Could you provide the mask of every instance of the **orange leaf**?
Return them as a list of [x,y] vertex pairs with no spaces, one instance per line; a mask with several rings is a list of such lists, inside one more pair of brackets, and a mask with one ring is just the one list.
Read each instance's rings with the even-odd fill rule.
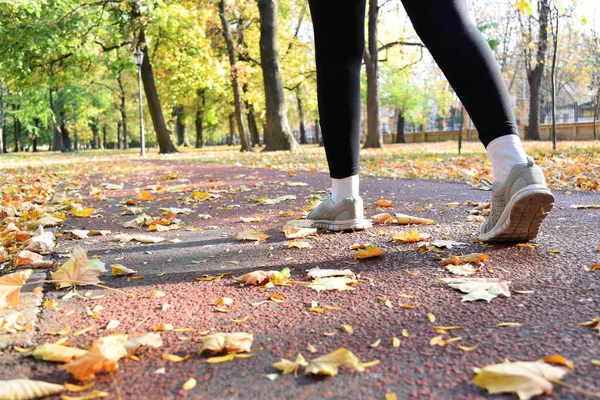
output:
[[375,203],[375,205],[379,207],[390,208],[392,207],[392,205],[391,203],[387,201],[382,197],[380,200]]
[[32,275],[33,270],[29,269],[20,271],[0,277],[0,308],[7,306],[10,304],[19,304],[19,294],[22,287],[27,280]]
[[354,259],[363,259],[375,257],[379,256],[385,253],[385,252],[375,245],[369,245],[364,248],[357,251],[354,256]]

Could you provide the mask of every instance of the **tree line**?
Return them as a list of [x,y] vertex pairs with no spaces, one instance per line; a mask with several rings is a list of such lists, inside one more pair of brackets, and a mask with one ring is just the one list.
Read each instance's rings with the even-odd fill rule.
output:
[[[0,151],[36,150],[42,144],[56,151],[72,151],[76,139],[92,148],[111,147],[122,149],[139,145],[137,101],[137,70],[132,53],[139,48],[144,57],[141,67],[145,111],[151,127],[147,141],[158,146],[161,153],[176,152],[178,146],[202,147],[206,143],[219,141],[221,132],[229,130],[229,143],[237,139],[243,152],[262,144],[265,150],[295,150],[299,147],[290,127],[298,129],[300,143],[307,143],[306,126],[318,122],[312,28],[306,0],[214,0],[206,1],[162,0],[56,0],[48,3],[34,0],[7,0],[0,4],[0,130]],[[494,51],[513,94],[526,84],[530,94],[527,139],[539,139],[540,103],[560,100],[562,93],[581,91],[581,98],[592,96],[597,108],[600,97],[600,77],[599,40],[594,30],[585,28],[574,4],[564,0],[558,3],[552,0],[499,0],[496,11],[479,12],[474,2],[476,21]],[[381,109],[394,110],[400,134],[405,120],[417,125],[461,108],[458,100],[412,30],[398,0],[385,1],[369,0],[367,14],[367,40],[364,61],[365,147],[382,147]],[[596,52],[576,51],[584,47]],[[196,138],[190,138],[191,126]]]

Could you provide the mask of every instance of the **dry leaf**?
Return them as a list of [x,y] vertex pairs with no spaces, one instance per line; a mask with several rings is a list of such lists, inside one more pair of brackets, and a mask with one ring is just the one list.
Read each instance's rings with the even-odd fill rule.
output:
[[520,400],[527,400],[538,395],[545,394],[551,394],[553,389],[553,385],[551,381],[562,379],[568,370],[550,365],[542,362],[538,361],[536,362],[514,362],[491,365],[475,370],[476,375],[472,382],[478,386],[488,390],[489,394],[506,393],[516,393]]
[[191,357],[190,354],[185,355],[187,356],[181,357],[176,355],[165,353],[162,354],[162,360],[174,362],[176,363],[185,361]]
[[460,350],[468,352],[476,350],[478,348],[478,344],[475,345],[470,347],[459,345],[458,347]]
[[436,319],[435,315],[434,315],[430,313],[427,314],[427,315],[430,322],[433,323],[437,320]]
[[511,296],[508,286],[510,282],[492,278],[444,278],[439,281],[446,283],[451,287],[468,294],[462,297],[461,301],[468,301],[485,300],[489,302],[501,294],[507,297]]
[[450,272],[457,275],[465,276],[469,276],[481,271],[481,268],[478,268],[470,264],[461,264],[459,265],[446,265],[446,269]]
[[233,238],[243,241],[262,241],[267,240],[268,236],[261,232],[253,230],[246,230],[239,232],[234,235]]
[[73,396],[61,395],[61,400],[95,400],[93,399],[108,397],[109,393],[108,392],[100,391],[93,391],[81,396]]
[[106,271],[104,268],[104,263],[96,259],[88,260],[87,253],[84,249],[77,247],[73,251],[70,259],[55,272],[51,275],[57,289],[79,285],[91,285],[100,283],[98,277],[101,273]]
[[341,291],[346,290],[353,290],[353,286],[358,285],[358,281],[354,279],[346,277],[328,277],[324,278],[317,278],[312,281],[308,286],[313,289],[317,291],[328,290],[337,290]]
[[159,237],[140,234],[131,234],[133,235],[125,234],[121,234],[114,237],[122,242],[126,242],[135,241],[142,243],[159,243],[165,241],[166,239]]
[[22,287],[33,272],[33,270],[29,269],[27,270],[23,270],[9,274],[0,277],[0,309],[11,304],[19,304],[19,294]]
[[317,230],[316,228],[291,227],[288,229],[283,231],[287,239],[292,239],[305,238],[305,237],[316,234]]
[[417,232],[411,229],[408,233],[394,233],[392,239],[393,242],[411,243],[416,242],[422,241],[428,239],[432,235]]
[[42,381],[25,379],[16,379],[12,380],[8,380],[0,381],[0,399],[14,399],[18,400],[35,399],[49,396],[57,394],[65,390],[64,385],[55,384]]
[[112,264],[111,267],[111,272],[113,276],[116,275],[122,275],[137,274],[137,271],[128,268],[120,264]]
[[45,361],[60,362],[64,363],[69,362],[78,357],[85,355],[87,351],[81,349],[49,343],[45,344],[39,345],[34,349],[31,355],[37,359],[41,359]]
[[598,331],[598,336],[600,336],[600,317],[597,317],[590,321],[579,323],[580,326],[590,327],[591,328]]
[[394,222],[394,220],[390,214],[388,213],[381,213],[371,217],[372,221],[379,224],[390,224]]
[[395,216],[396,223],[400,225],[419,224],[431,225],[436,223],[435,221],[428,219],[401,214],[396,213]]
[[295,361],[291,361],[286,359],[281,359],[280,361],[273,364],[273,367],[282,372],[284,375],[292,373],[296,374],[300,366],[304,367],[308,365],[304,357],[299,353]]
[[387,201],[382,197],[380,200],[375,203],[375,204],[377,207],[390,208],[392,207],[392,204],[391,203]]
[[397,337],[393,337],[392,340],[392,346],[396,348],[400,346],[401,342]]
[[321,269],[318,267],[306,270],[308,279],[321,278],[341,276],[349,277],[355,279],[355,274],[351,270],[347,269],[342,270],[332,269]]
[[193,377],[191,377],[183,384],[182,389],[186,391],[188,391],[192,389],[196,386],[197,382]]
[[268,283],[272,283],[274,285],[285,285],[290,277],[290,270],[286,267],[279,272],[277,271],[253,271],[235,279],[242,281],[246,284],[251,285],[264,285]]
[[445,265],[451,264],[456,265],[466,263],[474,263],[477,265],[482,265],[489,258],[488,254],[477,253],[474,253],[461,256],[451,256],[447,258],[442,259],[440,262]]
[[378,347],[381,341],[381,339],[377,339],[375,342],[369,345],[370,347],[374,348]]
[[368,245],[363,249],[359,249],[354,255],[354,259],[364,259],[368,258],[377,257],[385,253],[385,252],[375,245]]
[[65,383],[63,384],[66,389],[70,392],[79,392],[83,391],[88,390],[94,386],[96,382],[94,381],[84,385],[77,385],[69,383]]
[[309,242],[303,241],[291,241],[287,243],[287,247],[290,248],[297,248],[301,249],[306,248],[312,248],[312,246]]
[[322,356],[310,361],[305,370],[305,375],[316,375],[333,376],[337,375],[340,366],[347,366],[354,369],[356,371],[360,372],[364,371],[364,366],[354,354],[345,348],[340,348],[326,355]]
[[218,353],[225,352],[230,353],[249,352],[253,341],[253,337],[252,333],[238,332],[232,333],[218,333],[201,337],[203,344],[200,353],[207,351],[214,353]]
[[35,261],[42,260],[43,256],[39,254],[26,250],[23,250],[19,252],[14,256],[13,262],[15,266],[21,266],[29,264]]
[[354,328],[351,326],[347,324],[342,324],[341,326],[343,330],[347,332],[350,335],[354,334]]

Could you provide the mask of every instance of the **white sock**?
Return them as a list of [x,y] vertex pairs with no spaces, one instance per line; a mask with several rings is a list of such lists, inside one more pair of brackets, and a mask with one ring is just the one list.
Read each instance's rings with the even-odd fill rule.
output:
[[332,178],[332,186],[331,195],[333,203],[337,203],[341,201],[346,198],[359,198],[359,174],[345,178],[341,179],[336,179]]
[[497,138],[491,141],[486,148],[487,152],[492,164],[492,171],[494,182],[501,183],[505,181],[510,173],[513,166],[518,163],[526,163],[527,161],[526,154],[519,136],[514,134],[509,134]]

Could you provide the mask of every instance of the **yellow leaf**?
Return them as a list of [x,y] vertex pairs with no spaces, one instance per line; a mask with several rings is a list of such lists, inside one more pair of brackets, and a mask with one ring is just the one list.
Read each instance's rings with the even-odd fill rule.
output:
[[560,355],[554,354],[556,355],[552,355],[544,357],[541,361],[547,363],[551,363],[558,364],[566,366],[571,369],[574,369],[574,363]]
[[93,391],[91,392],[81,396],[73,396],[61,395],[61,400],[92,400],[94,399],[108,397],[109,393],[108,392],[100,391]]
[[210,357],[205,361],[208,363],[218,363],[227,362],[231,361],[235,359],[235,353],[231,353],[223,356]]
[[136,271],[128,268],[120,264],[112,264],[111,266],[112,270],[111,271],[112,275],[122,275],[135,274],[138,272]]
[[297,373],[300,366],[304,367],[308,365],[304,357],[299,353],[295,361],[291,361],[286,359],[281,359],[280,361],[273,364],[273,367],[281,371],[284,375],[292,373]]
[[201,337],[203,344],[200,353],[207,351],[214,353],[218,353],[225,352],[230,353],[249,352],[253,341],[253,337],[252,333],[238,332],[232,333],[218,333]]
[[520,400],[528,400],[535,396],[543,394],[551,394],[553,389],[552,381],[559,380],[563,378],[567,371],[566,369],[549,365],[540,361],[536,362],[514,362],[491,365],[475,370],[476,375],[472,382],[476,385],[488,390],[489,394],[506,393],[516,393]]
[[0,278],[0,309],[11,304],[19,304],[19,294],[22,287],[34,270],[28,269],[5,275]]
[[392,346],[397,348],[398,347],[399,347],[401,343],[400,339],[396,338],[398,337],[393,337],[392,340]]
[[381,341],[381,339],[377,339],[375,342],[369,345],[370,347],[374,348],[378,347]]
[[344,348],[340,348],[326,355],[322,356],[310,361],[305,370],[305,375],[316,375],[333,376],[337,375],[340,366],[347,366],[352,368],[356,371],[360,372],[364,371],[364,367],[358,358],[350,351]]
[[173,330],[174,328],[172,324],[167,323],[163,323],[155,326],[153,328],[154,331],[166,331]]
[[249,315],[247,315],[243,317],[238,319],[231,319],[232,322],[237,323],[242,323],[246,321],[247,319],[248,321]]
[[374,204],[378,207],[391,208],[392,206],[392,204],[391,203],[387,201],[382,197],[382,198]]
[[234,235],[233,238],[243,241],[262,241],[267,240],[268,236],[261,232],[253,230],[246,230],[239,232]]
[[166,295],[165,293],[159,290],[155,290],[148,293],[148,297],[162,297]]
[[196,386],[197,382],[193,377],[191,377],[183,384],[182,389],[186,391],[188,391],[192,389]]
[[382,224],[390,224],[394,222],[394,220],[390,214],[388,213],[381,213],[371,217],[371,218],[375,223]]
[[402,335],[404,338],[408,338],[409,337],[409,333],[408,333],[407,329],[403,329],[402,331]]
[[411,305],[402,303],[401,303],[398,305],[402,308],[407,309],[414,309],[415,307]]
[[64,363],[72,361],[73,359],[81,356],[87,353],[88,351],[72,347],[64,346],[55,344],[47,343],[48,344],[39,345],[32,351],[32,356],[37,359],[41,359],[45,361],[60,362],[64,362]]
[[518,327],[522,325],[521,323],[509,322],[503,322],[496,325],[498,327]]
[[432,235],[420,233],[413,230],[411,230],[407,233],[398,234],[400,233],[394,233],[392,238],[392,242],[398,242],[409,243],[422,241],[427,239]]
[[162,359],[168,361],[174,362],[176,363],[185,361],[190,358],[190,354],[187,354],[187,355],[183,357],[171,354],[165,353],[162,354]]
[[419,224],[431,225],[436,223],[435,221],[428,219],[411,216],[403,214],[400,214],[396,213],[395,215],[396,223],[400,225]]
[[140,201],[150,201],[154,200],[154,196],[149,192],[145,190],[141,190],[138,194],[138,195],[137,199]]
[[364,259],[368,258],[377,257],[385,253],[385,252],[375,245],[368,245],[363,249],[359,249],[354,255],[354,259]]
[[224,297],[216,300],[213,304],[214,305],[229,305],[233,304],[233,300],[230,298]]
[[549,252],[557,254],[560,254],[560,250],[556,249],[552,249],[550,250],[549,251]]
[[477,265],[481,265],[488,260],[489,256],[488,254],[476,253],[460,256],[451,256],[447,258],[442,259],[440,262],[444,265],[452,264],[453,265],[459,265],[465,263],[474,263]]
[[316,228],[296,227],[291,227],[288,229],[283,231],[287,239],[292,239],[305,238],[305,237],[316,234],[317,230]]
[[103,272],[105,272],[104,263],[98,260],[88,260],[87,253],[84,249],[77,247],[73,251],[70,259],[55,272],[51,276],[55,284],[58,289],[78,285],[87,285],[100,283],[98,276]]
[[347,324],[342,324],[341,326],[343,330],[347,332],[350,335],[354,334],[354,328],[351,326]]
[[397,400],[397,397],[395,392],[390,392],[385,395],[385,400]]
[[94,329],[94,327],[87,327],[73,333],[74,338],[75,337],[80,336]]
[[433,323],[437,320],[436,319],[435,315],[434,315],[430,313],[427,314],[427,315],[430,322]]
[[0,381],[0,399],[32,399],[45,397],[57,394],[65,390],[64,385],[55,384],[42,381],[25,379],[16,379],[12,380]]
[[373,367],[374,366],[379,365],[380,361],[381,360],[373,360],[368,362],[362,363],[362,366],[365,368]]
[[290,248],[297,248],[301,249],[306,248],[312,248],[312,246],[309,242],[303,241],[291,241],[287,243],[287,247]]
[[94,212],[94,208],[80,208],[78,209],[73,209],[69,211],[69,214],[74,216],[77,217],[82,217],[86,218],[91,216]]
[[478,344],[475,345],[470,347],[459,345],[458,348],[463,351],[467,351],[468,352],[476,350],[478,348]]
[[94,381],[93,381],[85,385],[77,385],[69,383],[65,383],[63,384],[66,389],[70,392],[79,392],[83,391],[88,390],[94,386],[96,382]]
[[312,353],[313,353],[313,354],[317,352],[317,350],[314,346],[309,343],[307,346],[307,350]]
[[39,254],[26,250],[22,250],[14,256],[14,258],[13,262],[15,266],[21,266],[33,263],[33,262],[38,261],[43,259],[43,256]]
[[260,222],[264,220],[264,218],[262,217],[255,216],[253,217],[240,217],[241,221],[247,223],[256,222]]
[[69,327],[68,325],[57,331],[48,331],[45,333],[52,335],[66,335],[70,330],[70,325]]
[[391,308],[393,308],[392,304],[390,300],[382,296],[378,296],[377,298],[384,303],[386,307]]
[[600,367],[600,360],[591,360],[591,363],[596,366],[599,367]]

